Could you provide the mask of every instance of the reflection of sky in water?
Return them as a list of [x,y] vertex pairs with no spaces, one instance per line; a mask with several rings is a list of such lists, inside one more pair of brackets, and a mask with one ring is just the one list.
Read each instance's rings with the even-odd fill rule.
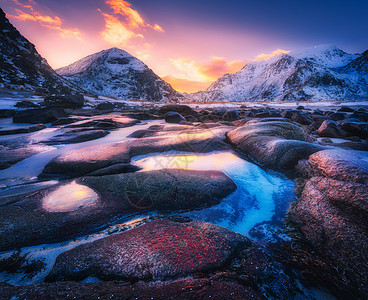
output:
[[275,216],[275,211],[278,211],[276,205],[282,205],[283,200],[289,202],[293,195],[293,182],[279,177],[274,174],[265,171],[256,165],[240,158],[231,152],[216,152],[208,154],[188,155],[178,152],[173,151],[166,154],[159,154],[136,157],[132,162],[146,170],[169,168],[179,168],[203,170],[222,170],[236,183],[238,188],[235,192],[223,200],[218,205],[201,210],[184,213],[184,215],[223,226],[240,233],[248,235],[250,229],[259,223],[272,220]]
[[50,212],[65,212],[77,210],[78,208],[90,206],[96,203],[98,199],[98,194],[90,188],[86,186],[78,184],[74,181],[66,185],[61,186],[44,197],[43,202],[43,208]]
[[[104,144],[107,144],[129,140],[128,136],[135,131],[141,129],[146,129],[152,125],[160,125],[164,124],[162,120],[151,121],[143,122],[134,126],[119,129],[111,131],[107,136],[97,139],[85,142],[72,144],[61,144],[46,148],[45,151],[34,155],[21,161],[6,169],[0,171],[0,189],[7,188],[37,181],[37,176],[40,174],[47,163],[57,156],[79,148]],[[27,134],[18,134],[14,135],[0,136],[0,144],[2,139],[9,140],[20,138],[30,140],[34,143],[46,140],[64,132],[57,129],[59,128],[47,128],[39,131]],[[13,126],[11,117],[6,119],[0,119],[0,127],[4,127],[5,130]],[[1,189],[0,191],[0,196],[3,196]],[[11,190],[9,193],[3,195],[11,195]],[[28,124],[23,124],[24,126]]]

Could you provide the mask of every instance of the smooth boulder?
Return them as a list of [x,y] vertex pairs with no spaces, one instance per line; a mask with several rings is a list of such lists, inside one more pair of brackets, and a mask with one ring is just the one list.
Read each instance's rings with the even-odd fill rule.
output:
[[368,224],[367,220],[368,214],[368,153],[360,151],[333,149],[318,152],[310,156],[309,160],[299,164],[300,174],[305,176],[305,184],[300,187],[301,192],[299,198],[290,208],[288,214],[290,219],[302,234],[302,238],[306,239],[313,246],[315,251],[327,259],[328,264],[333,266],[339,271],[337,276],[343,275],[344,284],[356,295],[366,295],[368,291],[368,266],[365,261],[368,254]]
[[146,132],[140,132],[140,136],[148,135],[148,137],[118,143],[88,147],[69,151],[51,160],[45,167],[40,176],[43,177],[75,177],[87,174],[102,169],[123,163],[130,163],[131,157],[158,152],[165,152],[174,150],[198,153],[206,153],[218,150],[229,150],[230,146],[225,141],[227,132],[230,127],[223,126],[211,129],[202,128],[198,129],[181,125],[185,129],[175,128],[175,131],[171,128],[155,130],[149,130]]
[[318,129],[317,132],[320,137],[326,137],[339,138],[343,138],[351,135],[341,127],[341,125],[334,121],[330,120],[325,120]]
[[286,172],[293,171],[299,160],[307,158],[312,154],[324,148],[315,144],[309,143],[310,138],[298,124],[291,122],[286,119],[270,121],[265,120],[261,121],[251,121],[240,127],[228,133],[228,140],[235,146],[237,150],[244,154],[257,163],[263,166],[277,171]]
[[180,223],[167,220],[157,220],[145,224],[139,227],[88,244],[84,244],[62,254],[57,259],[55,265],[47,277],[46,281],[67,280],[82,280],[90,276],[95,276],[103,280],[121,279],[128,280],[160,280],[184,276],[197,272],[204,272],[222,267],[238,250],[244,244],[249,244],[248,239],[227,229],[207,223],[196,221]]
[[[72,182],[67,182],[34,192],[8,197],[0,198],[0,251],[9,250],[32,245],[58,242],[95,232],[110,225],[114,221],[148,211],[186,210],[197,209],[217,204],[225,197],[235,191],[236,186],[230,178],[220,171],[207,171],[165,169],[161,170],[94,177],[85,177]],[[93,202],[85,203],[92,198]]]
[[49,96],[45,97],[44,101],[47,107],[48,106],[58,106],[64,108],[72,108],[70,109],[82,108],[84,105],[85,100],[83,95],[79,94],[75,94],[77,95],[56,96]]
[[13,122],[16,123],[28,123],[33,124],[44,123],[48,123],[53,122],[60,118],[64,117],[67,115],[65,111],[60,107],[45,107],[47,108],[33,109],[25,110],[16,112],[13,118]]
[[165,116],[165,121],[168,123],[179,123],[187,120],[180,114],[176,112],[167,112]]

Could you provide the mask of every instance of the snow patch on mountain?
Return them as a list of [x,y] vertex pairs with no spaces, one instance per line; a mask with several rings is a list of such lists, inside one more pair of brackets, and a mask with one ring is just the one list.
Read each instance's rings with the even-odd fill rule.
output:
[[135,99],[153,101],[163,101],[178,100],[182,95],[177,92],[167,83],[158,76],[141,61],[123,50],[116,48],[112,48],[88,56],[68,66],[56,70],[57,73],[92,94],[115,97],[125,99]]
[[199,101],[217,101],[221,102],[236,101],[252,101],[275,100],[279,101],[322,100],[368,100],[368,80],[366,55],[349,54],[332,45],[324,45],[301,51],[294,51],[287,54],[281,54],[266,60],[249,62],[238,72],[234,74],[226,74],[211,85],[206,91],[188,95],[186,100]]

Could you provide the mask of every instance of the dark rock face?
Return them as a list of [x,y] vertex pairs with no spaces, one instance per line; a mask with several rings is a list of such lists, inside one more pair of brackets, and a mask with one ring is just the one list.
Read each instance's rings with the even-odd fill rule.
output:
[[[181,210],[196,209],[216,204],[236,189],[236,185],[221,171],[168,170],[132,173],[95,177],[87,177],[77,180],[76,183],[90,188],[98,194],[98,199],[93,205],[78,207],[73,210],[57,212],[45,210],[44,198],[66,184],[62,184],[35,192],[9,197],[0,198],[0,202],[3,206],[0,212],[0,251],[32,245],[57,242],[94,232],[121,218],[152,210]],[[66,201],[62,197],[59,201]]]
[[159,117],[154,115],[150,113],[142,112],[135,112],[137,113],[132,113],[124,114],[124,116],[139,120],[154,120],[159,118]]
[[348,132],[352,135],[357,136],[363,139],[367,139],[368,137],[368,122],[357,122],[345,121],[341,123],[342,129],[343,129]]
[[302,113],[298,112],[299,113],[293,113],[292,117],[291,115],[291,120],[300,124],[305,125],[309,125],[313,123],[313,120],[308,116]]
[[29,133],[41,130],[47,127],[43,124],[37,124],[35,125],[34,125],[26,127],[13,129],[3,130],[0,129],[0,135],[8,135],[25,133]]
[[322,149],[323,147],[306,142],[310,139],[302,128],[295,123],[285,121],[282,119],[278,121],[269,121],[265,120],[261,122],[251,121],[244,125],[228,133],[228,137],[231,143],[240,151],[245,154],[258,163],[268,168],[283,172],[292,171],[299,160],[307,158],[312,154]]
[[96,107],[97,110],[112,111],[114,110],[114,105],[110,102],[102,102],[104,103],[99,103]]
[[84,128],[105,129],[112,129],[129,127],[141,122],[138,120],[125,117],[118,116],[111,114],[109,115],[96,116],[86,119],[88,120],[82,120],[74,123],[70,125],[66,126],[66,128]]
[[0,118],[4,118],[13,117],[15,115],[16,111],[11,109],[0,109]]
[[171,278],[188,275],[197,272],[204,272],[209,270],[221,268],[236,252],[242,244],[250,243],[246,238],[229,230],[208,223],[198,222],[179,223],[166,220],[160,220],[147,223],[137,228],[88,244],[82,245],[64,253],[58,257],[54,267],[46,279],[47,281],[64,280],[81,280],[92,275],[104,280],[119,279],[132,280],[136,279],[155,280]]
[[109,134],[109,132],[105,130],[96,130],[93,129],[89,130],[70,130],[65,133],[61,134],[60,134],[45,141],[42,141],[42,143],[51,145],[54,144],[62,144],[79,143],[96,139],[103,137]]
[[77,108],[81,108],[85,105],[84,104],[85,101],[83,95],[79,94],[75,95],[61,96],[49,96],[45,97],[44,101],[47,107],[48,106],[58,106],[64,108],[72,108],[72,109]]
[[364,122],[368,122],[368,113],[363,111],[364,112],[354,112],[351,116],[351,118],[357,118],[359,121]]
[[317,132],[319,136],[324,137],[329,137],[338,138],[345,137],[349,136],[349,133],[344,130],[341,126],[341,125],[334,121],[330,120],[327,120],[322,123],[322,125],[318,128]]
[[313,154],[305,164],[300,164],[304,171],[300,172],[310,178],[306,183],[299,198],[289,211],[289,215],[302,233],[305,239],[311,243],[316,251],[328,259],[333,266],[338,269],[339,276],[344,276],[346,284],[356,293],[366,295],[368,283],[368,267],[365,262],[368,254],[368,244],[367,240],[368,228],[367,216],[368,182],[368,156],[367,152],[339,150],[325,150]]
[[241,118],[238,111],[234,110],[229,110],[231,111],[227,111],[222,115],[222,119],[225,121],[235,121],[241,119]]
[[0,288],[5,299],[11,299],[12,297],[23,300],[28,299],[56,299],[75,298],[83,300],[98,299],[152,299],[176,299],[180,298],[187,299],[206,299],[210,298],[233,299],[264,299],[261,293],[257,291],[252,287],[239,284],[236,280],[232,280],[226,277],[222,278],[214,277],[216,278],[190,278],[180,279],[168,282],[146,283],[139,282],[135,284],[126,284],[114,282],[88,283],[68,282],[46,283],[29,286],[13,286],[6,284],[0,283]]
[[328,114],[329,119],[333,120],[334,121],[338,121],[343,120],[347,117],[346,116],[344,113],[340,112],[335,112],[337,113],[333,113],[329,115]]
[[20,101],[22,102],[17,102],[15,105],[15,107],[20,108],[39,108],[40,106],[30,101]]
[[182,115],[176,112],[167,112],[165,116],[165,121],[168,123],[179,123],[183,121],[185,122],[186,120]]
[[6,17],[4,12],[0,9],[0,79],[0,83],[2,83],[8,88],[18,88],[34,90],[41,88],[45,91],[52,94],[67,94],[78,91],[81,92],[82,90],[78,88],[55,73],[51,67],[47,63],[45,59],[41,57],[33,45],[14,28]]
[[69,124],[80,121],[81,120],[80,118],[70,117],[64,117],[66,118],[62,118],[58,119],[50,124],[53,126],[64,125]]
[[33,109],[21,111],[16,112],[13,118],[13,122],[16,123],[29,123],[33,124],[44,123],[49,123],[55,121],[60,118],[64,117],[67,115],[63,109],[59,107],[46,107],[48,108]]
[[175,112],[179,113],[184,116],[189,115],[193,115],[197,114],[193,109],[186,105],[171,104],[169,105],[165,105],[161,107],[160,108],[159,112],[165,114],[168,112]]

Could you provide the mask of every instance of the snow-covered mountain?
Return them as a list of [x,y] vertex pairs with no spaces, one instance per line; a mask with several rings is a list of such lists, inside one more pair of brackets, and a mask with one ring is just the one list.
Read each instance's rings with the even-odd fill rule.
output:
[[77,92],[81,92],[81,90],[60,76],[50,67],[45,59],[41,57],[35,48],[35,46],[19,33],[16,28],[12,25],[6,17],[4,12],[0,9],[0,87],[14,89],[23,89],[52,94],[67,94]]
[[301,51],[296,51],[275,56],[267,60],[254,61],[247,64],[238,72],[234,74],[226,74],[211,85],[206,91],[188,95],[187,98],[197,101],[247,101],[268,100],[289,101],[308,100],[368,100],[368,50],[362,54],[349,54],[332,45],[324,45]]
[[116,48],[112,48],[88,56],[68,66],[56,70],[57,73],[92,94],[116,97],[126,99],[136,99],[152,101],[159,101],[178,100],[182,95],[177,92],[166,82],[158,76],[141,61],[123,50]]

